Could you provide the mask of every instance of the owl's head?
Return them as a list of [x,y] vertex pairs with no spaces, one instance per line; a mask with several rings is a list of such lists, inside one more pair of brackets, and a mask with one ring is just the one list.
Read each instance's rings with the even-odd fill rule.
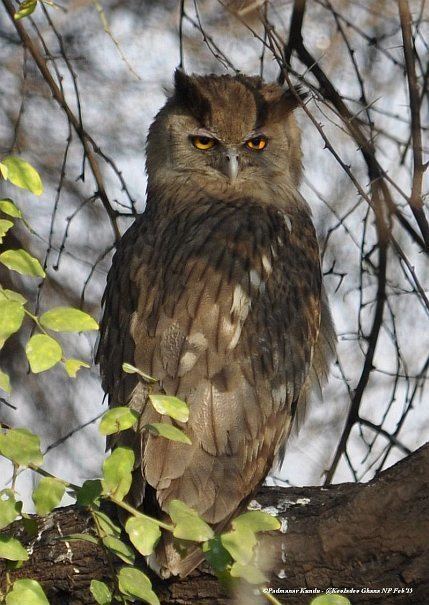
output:
[[266,84],[260,78],[243,76],[187,75],[178,69],[175,74],[175,87],[174,92],[156,118],[150,129],[147,148],[147,167],[149,187],[167,187],[182,193],[181,188],[193,192],[197,188],[212,196],[220,196],[226,199],[244,195],[272,197],[273,192],[279,193],[279,188],[288,191],[296,191],[301,175],[301,156],[300,135],[293,113],[298,104],[296,97],[276,84]]

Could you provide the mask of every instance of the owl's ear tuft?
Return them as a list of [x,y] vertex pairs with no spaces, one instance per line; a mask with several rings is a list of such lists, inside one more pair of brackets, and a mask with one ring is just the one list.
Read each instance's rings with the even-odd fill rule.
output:
[[182,69],[178,68],[175,72],[174,80],[175,86],[175,99],[178,104],[186,108],[197,120],[203,124],[207,119],[210,113],[210,103],[209,101],[201,89],[200,83],[197,77],[186,74]]
[[294,91],[288,89],[284,92],[283,97],[285,100],[287,99],[289,103],[293,106],[293,110],[294,109],[302,104],[301,103],[309,96],[309,93],[304,90],[302,86],[298,84],[294,86]]
[[280,94],[272,94],[275,93],[268,90],[264,95],[267,105],[267,111],[268,119],[274,121],[283,121],[292,112],[308,97],[308,93],[303,90],[301,86],[298,85],[294,87],[294,91],[287,89]]

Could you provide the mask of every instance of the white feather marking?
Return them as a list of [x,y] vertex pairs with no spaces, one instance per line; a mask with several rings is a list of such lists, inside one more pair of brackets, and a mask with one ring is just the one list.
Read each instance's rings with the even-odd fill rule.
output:
[[194,334],[193,334],[187,338],[189,344],[195,346],[198,350],[202,350],[201,351],[206,349],[208,343],[206,338],[203,333],[199,332]]
[[233,334],[234,328],[234,324],[231,319],[230,316],[224,316],[221,321],[221,331],[223,335],[227,338]]
[[227,342],[229,339],[229,344],[227,345],[227,349],[230,350],[234,348],[237,344],[241,333],[242,326],[242,322],[238,321],[233,321],[228,317],[223,317],[221,324],[221,330],[224,338]]
[[243,323],[247,317],[251,306],[251,300],[244,291],[240,284],[237,284],[234,289],[232,305],[231,306],[231,315],[240,322]]
[[229,344],[228,345],[227,349],[229,350],[233,350],[236,346],[238,343],[240,336],[241,336],[242,326],[244,322],[242,323],[239,322],[236,327],[235,331]]
[[262,255],[261,261],[264,269],[268,275],[268,276],[271,274],[272,270],[272,266],[267,256],[266,255]]
[[272,393],[275,404],[279,406],[283,406],[286,400],[287,389],[285,384],[283,384],[278,387],[279,388],[273,389]]
[[178,371],[178,376],[182,376],[191,370],[195,364],[197,360],[198,356],[194,351],[188,351],[182,355],[180,359]]
[[286,214],[282,214],[284,222],[286,226],[286,227],[291,234],[292,230],[292,223],[290,217]]
[[256,270],[252,269],[249,273],[250,282],[251,286],[258,290],[261,294],[264,292],[266,287],[264,282],[260,275]]
[[238,342],[241,334],[242,328],[251,307],[251,300],[244,291],[240,284],[237,284],[234,289],[233,295],[233,299],[231,307],[231,312],[234,328],[234,332],[231,340],[227,348],[230,350],[234,349]]
[[256,288],[260,288],[259,287],[262,282],[262,280],[259,274],[256,270],[252,269],[251,271],[250,269],[250,284]]

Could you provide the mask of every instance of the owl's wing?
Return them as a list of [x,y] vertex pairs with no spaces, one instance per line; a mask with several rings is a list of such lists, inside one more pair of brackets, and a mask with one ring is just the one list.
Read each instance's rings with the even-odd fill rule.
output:
[[[294,419],[293,427],[297,433],[304,423],[310,403],[311,396],[313,393],[320,402],[323,398],[322,393],[322,388],[328,378],[330,366],[335,356],[337,339],[333,321],[325,288],[322,285],[321,300],[321,307],[320,328],[318,336],[315,343],[311,368],[305,386],[302,391]],[[285,454],[285,447],[283,447],[279,453],[277,464],[280,466]]]
[[129,401],[131,393],[139,382],[137,375],[125,373],[122,369],[123,362],[133,363],[135,345],[130,330],[130,322],[137,306],[139,293],[133,276],[136,259],[144,256],[144,242],[147,226],[145,215],[141,215],[124,235],[118,245],[108,274],[106,286],[102,301],[103,307],[103,313],[100,325],[100,338],[96,355],[96,361],[100,366],[103,388],[108,396],[110,406],[124,405]]
[[[144,214],[139,216],[118,243],[108,275],[103,300],[103,313],[100,325],[100,337],[95,361],[100,365],[103,388],[108,397],[110,407],[129,405],[132,400],[132,394],[138,388],[142,393],[145,387],[137,375],[124,372],[121,365],[126,361],[134,366],[135,343],[131,332],[130,323],[138,305],[139,289],[135,276],[140,263],[144,264],[146,256],[151,252],[148,215]],[[140,435],[131,430],[107,437],[106,447],[111,448],[117,445],[126,445],[132,447],[135,452],[135,468],[130,495],[136,504],[141,503],[144,495],[145,482],[140,470],[142,453]],[[138,412],[145,405],[147,392],[139,401]]]

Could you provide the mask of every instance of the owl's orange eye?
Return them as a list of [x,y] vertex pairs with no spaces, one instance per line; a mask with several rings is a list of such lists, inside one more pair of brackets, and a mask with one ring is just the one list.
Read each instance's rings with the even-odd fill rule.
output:
[[195,147],[200,150],[208,150],[213,148],[216,144],[216,140],[212,138],[205,136],[193,136],[192,135],[191,140],[194,146]]
[[245,145],[250,149],[254,150],[259,151],[263,150],[266,146],[267,144],[267,140],[266,138],[262,136],[258,136],[248,140]]

